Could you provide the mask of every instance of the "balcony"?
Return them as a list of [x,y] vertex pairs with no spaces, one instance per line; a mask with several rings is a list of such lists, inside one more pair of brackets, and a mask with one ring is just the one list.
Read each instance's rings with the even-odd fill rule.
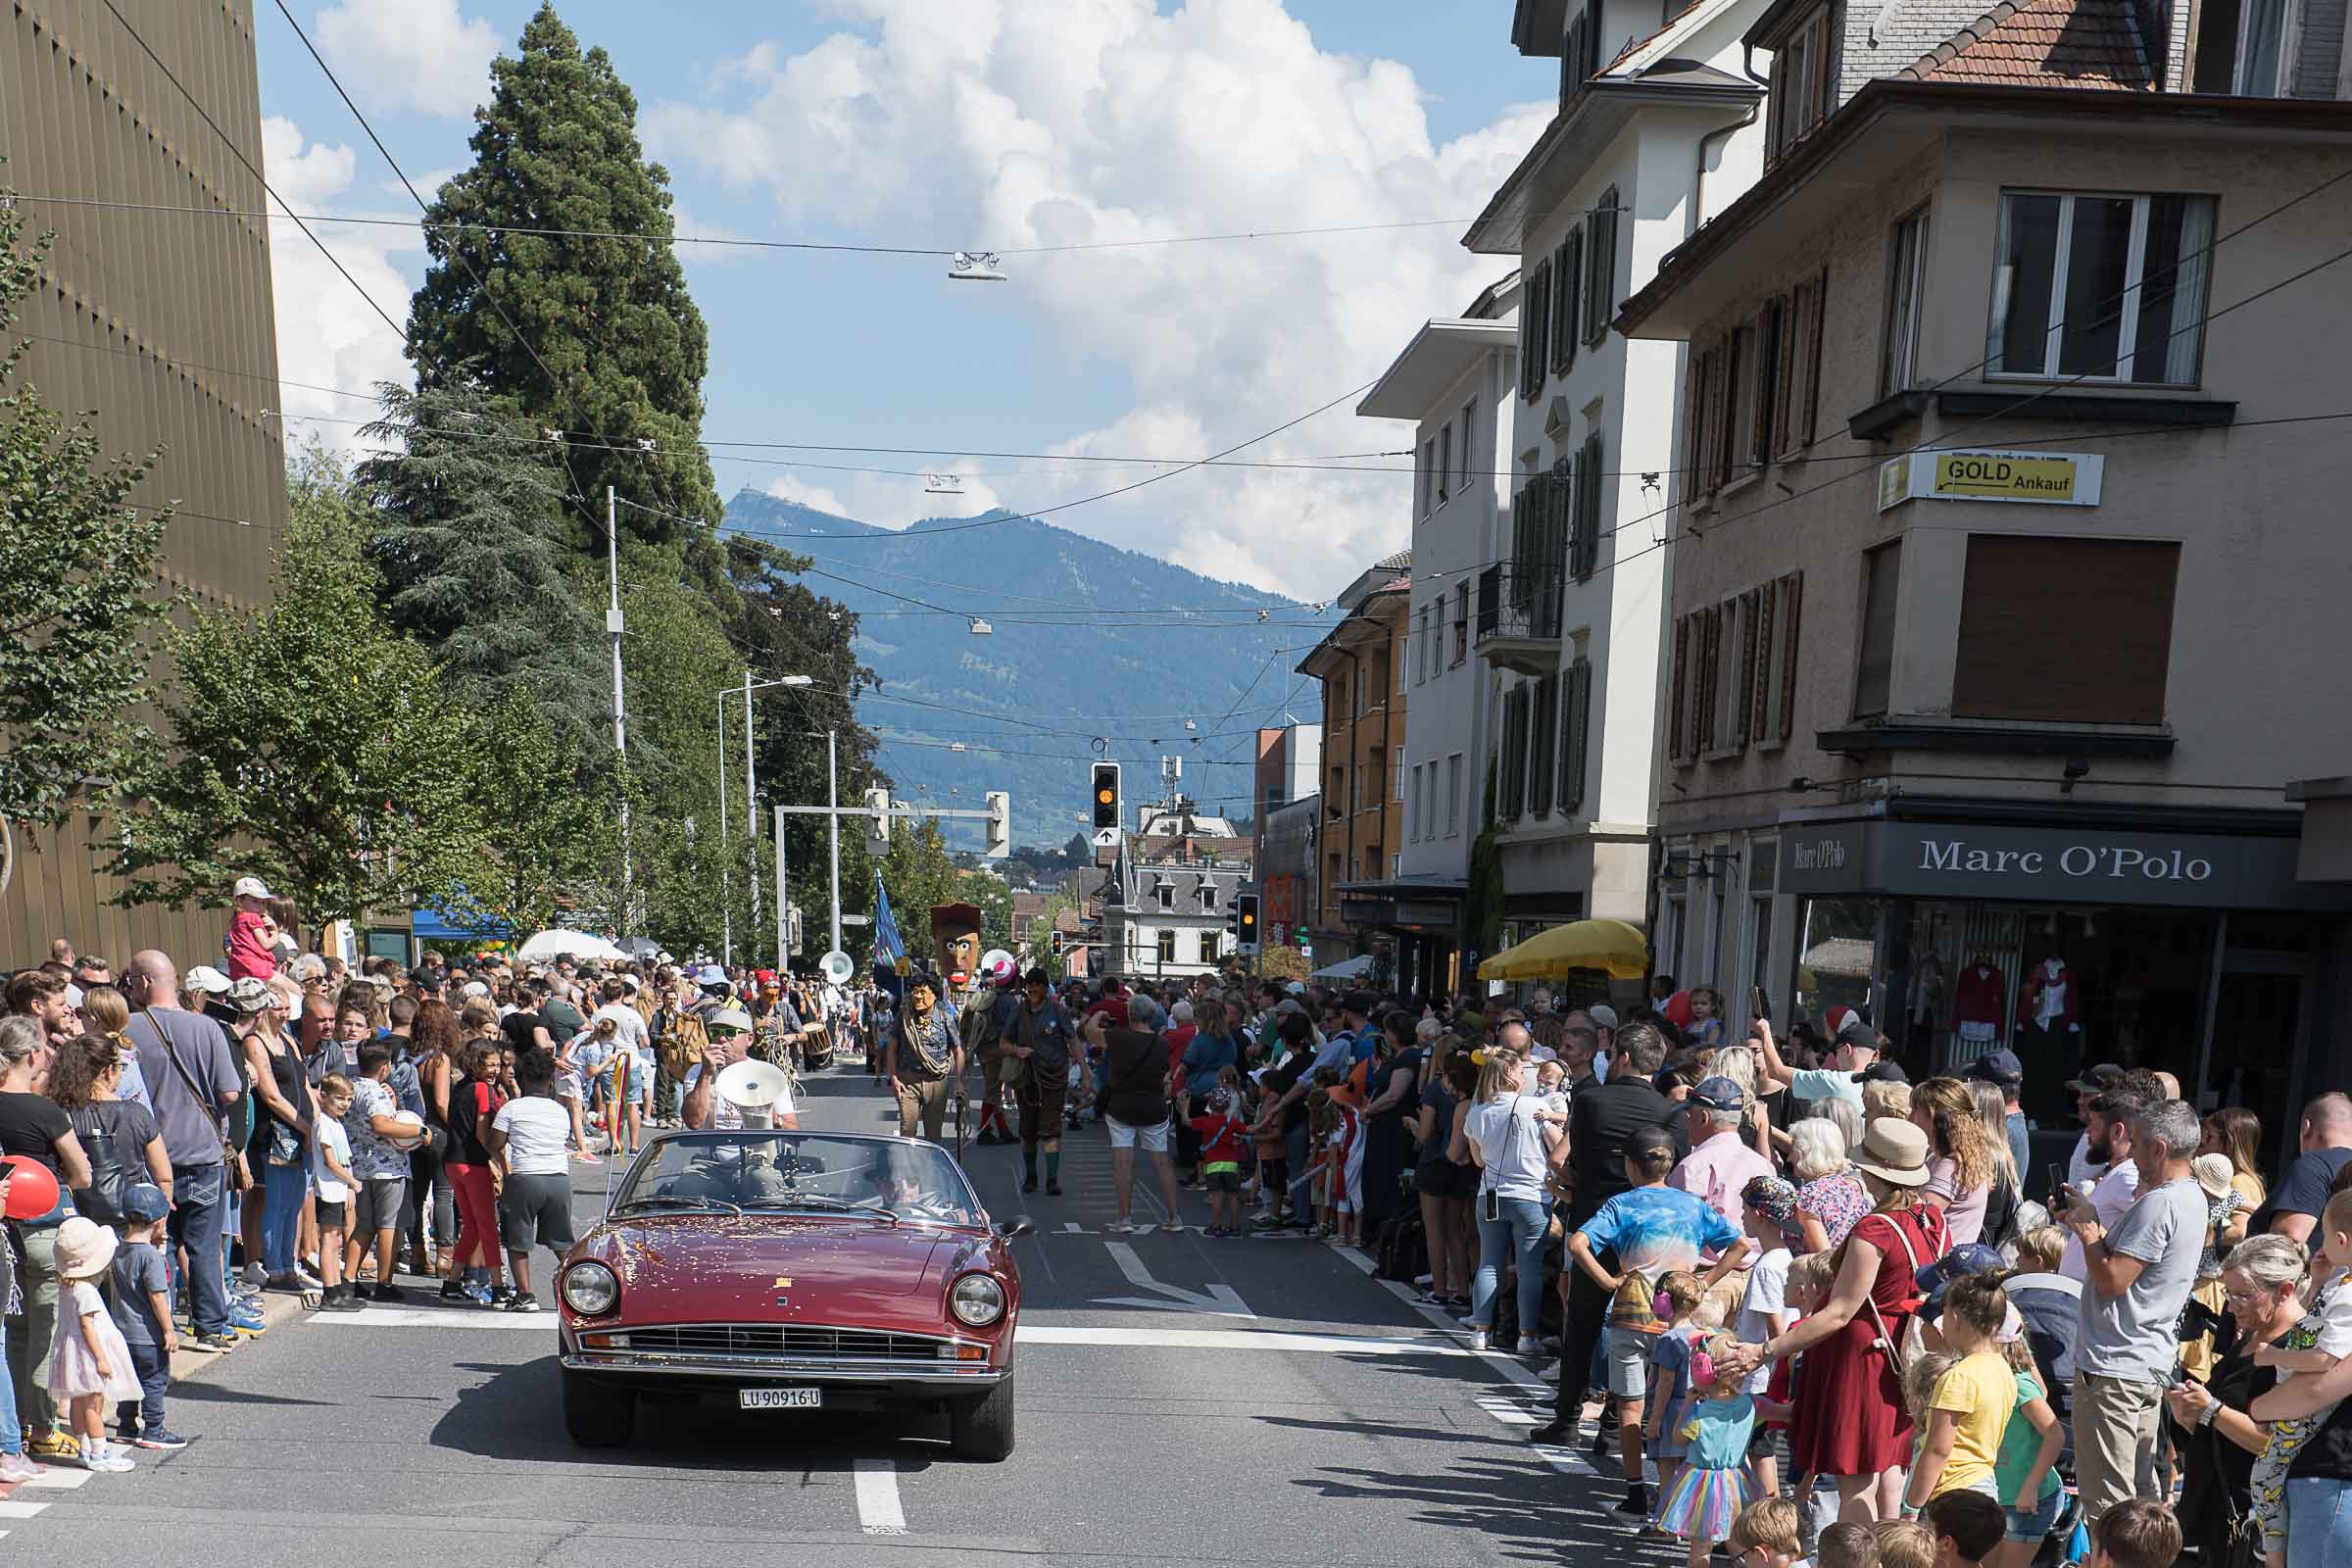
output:
[[1565,563],[1509,562],[1487,567],[1478,578],[1473,641],[1480,658],[1499,667],[1536,677],[1555,671],[1559,665],[1563,588],[1566,574]]

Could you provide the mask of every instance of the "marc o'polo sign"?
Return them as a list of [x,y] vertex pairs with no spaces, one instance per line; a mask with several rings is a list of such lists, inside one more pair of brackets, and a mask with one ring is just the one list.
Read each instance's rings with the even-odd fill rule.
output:
[[2035,901],[2276,908],[2338,908],[2352,906],[2352,890],[2295,880],[2296,841],[2290,838],[2195,834],[2160,834],[1890,821],[1790,826],[1782,834],[1780,887],[1797,893],[1866,893]]

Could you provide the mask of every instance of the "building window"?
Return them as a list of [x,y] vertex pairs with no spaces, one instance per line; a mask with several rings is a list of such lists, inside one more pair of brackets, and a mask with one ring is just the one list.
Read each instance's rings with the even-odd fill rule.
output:
[[1724,440],[1727,459],[1726,479],[1736,478],[1752,471],[1761,463],[1753,437],[1760,401],[1758,393],[1768,373],[1761,351],[1758,322],[1752,319],[1737,327],[1731,335],[1727,402],[1727,423]]
[[1918,358],[1930,213],[1924,208],[1899,221],[1892,230],[1882,381],[1882,390],[1889,394],[1913,387],[1918,382]]
[[1467,657],[1469,638],[1469,585],[1465,582],[1457,585],[1454,592],[1452,619],[1453,647],[1451,663],[1458,666]]
[[1154,894],[1157,907],[1164,910],[1173,909],[1173,886],[1164,880],[1155,885]]
[[1586,242],[1585,319],[1584,334],[1587,345],[1598,348],[1604,341],[1617,309],[1615,269],[1620,199],[1618,188],[1613,185],[1603,192],[1589,218]]
[[1753,630],[1746,600],[1743,595],[1724,601],[1714,612],[1717,629],[1713,637],[1714,656],[1709,680],[1711,698],[1703,750],[1720,752],[1737,748],[1740,742],[1745,697],[1743,654]]
[[1883,716],[1889,710],[1901,552],[1899,539],[1865,552],[1863,559],[1863,603],[1851,717],[1858,719]]
[[1202,881],[1199,891],[1201,908],[1205,911],[1214,912],[1218,906],[1218,893],[1214,882]]
[[[1552,300],[1552,264],[1548,259],[1538,265],[1522,292],[1521,317],[1521,396],[1531,404],[1540,401],[1544,387],[1553,325],[1550,315]],[[1574,322],[1561,323],[1562,330],[1574,331]]]
[[2003,193],[1988,336],[1988,375],[2075,378],[2147,384],[2193,385],[2196,380],[2214,207],[2210,196]]
[[1203,930],[1199,937],[1199,955],[1200,963],[1212,965],[1220,961],[1221,954],[1221,933]]
[[1793,697],[1801,572],[1763,585],[1753,593],[1755,625],[1752,677],[1749,686],[1747,738],[1757,745],[1771,747],[1787,740],[1791,732],[1790,706]]
[[2180,547],[2177,543],[1971,534],[1968,544],[1951,710],[1956,716],[2028,721],[2154,724],[2163,723]]
[[1445,837],[1454,837],[1459,831],[1464,755],[1456,752],[1447,758],[1445,805]]
[[1426,518],[1434,510],[1433,496],[1439,485],[1435,471],[1435,438],[1423,440],[1419,462],[1419,514]]
[[1416,684],[1426,678],[1427,650],[1430,642],[1430,608],[1425,605],[1417,611],[1415,636],[1419,646],[1424,652],[1421,661],[1412,661],[1416,666]]
[[1776,161],[1827,116],[1832,88],[1828,8],[1810,15],[1790,32],[1767,44],[1773,51],[1767,123],[1767,159]]
[[1403,749],[1400,745],[1393,751],[1393,770],[1396,790],[1395,801],[1400,805],[1404,800],[1404,771]]
[[1448,499],[1451,493],[1450,481],[1454,463],[1452,425],[1448,423],[1442,427],[1439,438],[1437,476],[1437,497],[1441,505]]
[[1471,458],[1476,420],[1477,403],[1473,400],[1464,404],[1460,413],[1460,443],[1457,462],[1457,489],[1467,489],[1472,477]]
[[1156,954],[1159,964],[1168,964],[1176,961],[1176,932],[1171,929],[1162,929],[1156,932]]

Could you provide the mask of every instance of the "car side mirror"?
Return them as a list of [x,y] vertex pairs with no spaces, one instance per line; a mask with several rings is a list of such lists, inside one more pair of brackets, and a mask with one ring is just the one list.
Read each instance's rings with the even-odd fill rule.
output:
[[1025,1216],[1003,1222],[997,1226],[998,1235],[1007,1240],[1015,1239],[1031,1235],[1035,1232],[1035,1223],[1029,1218]]

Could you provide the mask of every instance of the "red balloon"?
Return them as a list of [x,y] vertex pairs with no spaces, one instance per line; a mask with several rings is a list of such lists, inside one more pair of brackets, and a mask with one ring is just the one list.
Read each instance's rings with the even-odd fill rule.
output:
[[7,1175],[5,1213],[9,1219],[29,1220],[45,1215],[59,1205],[60,1190],[56,1177],[48,1168],[30,1159],[19,1158],[0,1162],[0,1172]]

